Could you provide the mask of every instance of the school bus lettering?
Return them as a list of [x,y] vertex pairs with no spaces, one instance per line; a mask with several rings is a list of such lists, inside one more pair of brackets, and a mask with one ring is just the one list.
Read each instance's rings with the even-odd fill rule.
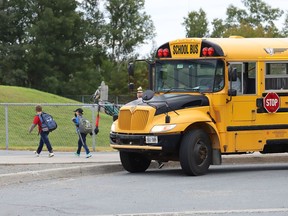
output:
[[174,45],[173,48],[173,54],[189,54],[188,49],[188,45]]
[[190,54],[197,54],[198,52],[198,44],[195,45],[191,44],[190,47]]
[[182,55],[193,54],[197,54],[198,52],[198,44],[186,44],[184,45],[174,45],[173,48],[173,54],[176,55],[180,54]]
[[122,106],[111,127],[110,138],[110,146],[119,151],[121,162],[124,168],[130,172],[145,172],[153,160],[160,162],[179,161],[183,172],[188,175],[204,175],[208,170],[210,165],[221,165],[222,155],[251,153],[258,152],[263,154],[288,152],[288,38],[248,38],[232,37],[230,38],[188,38],[169,41],[160,46],[153,61],[141,60],[148,64],[148,70],[149,89],[144,92],[143,100],[136,99]]

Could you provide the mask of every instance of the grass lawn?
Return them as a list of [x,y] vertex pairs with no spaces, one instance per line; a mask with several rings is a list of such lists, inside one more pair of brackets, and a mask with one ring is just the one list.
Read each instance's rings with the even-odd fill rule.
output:
[[[58,128],[49,135],[49,137],[55,151],[76,151],[78,137],[75,131],[75,128],[71,120],[74,114],[73,111],[80,106],[84,109],[84,114],[86,118],[94,122],[97,114],[96,107],[89,106],[85,106],[77,101],[69,99],[48,93],[32,89],[12,86],[6,86],[0,85],[0,149],[6,149],[6,113],[8,113],[8,137],[9,143],[8,148],[11,150],[35,150],[39,141],[39,137],[37,134],[37,129],[36,127],[30,135],[27,131],[31,125],[35,112],[35,105],[40,103],[43,107],[43,111],[51,114],[58,124]],[[109,144],[109,137],[110,127],[112,123],[112,117],[102,112],[100,114],[99,134],[92,137],[87,134],[87,144],[92,151],[93,146],[96,147],[96,151],[111,151],[112,149]],[[16,103],[18,104],[11,105],[11,103]]]

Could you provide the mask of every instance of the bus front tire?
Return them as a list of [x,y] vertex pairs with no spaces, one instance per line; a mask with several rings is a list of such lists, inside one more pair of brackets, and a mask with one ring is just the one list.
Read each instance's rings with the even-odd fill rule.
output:
[[198,129],[193,129],[195,130],[188,131],[183,137],[180,148],[179,155],[181,167],[185,174],[189,175],[190,176],[194,176],[203,175],[207,173],[212,160],[212,153],[211,142],[209,138],[209,135],[202,130]]
[[123,168],[129,172],[134,173],[140,172],[144,172],[147,170],[151,163],[151,160],[146,157],[145,155],[133,152],[129,152],[121,151],[118,153],[120,154],[120,158]]

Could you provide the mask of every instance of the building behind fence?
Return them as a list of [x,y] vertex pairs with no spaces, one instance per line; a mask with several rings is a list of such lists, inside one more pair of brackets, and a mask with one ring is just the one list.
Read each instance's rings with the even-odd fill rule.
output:
[[[38,128],[34,128],[33,132],[29,135],[28,131],[36,114],[35,109],[36,104],[26,103],[0,103],[0,149],[15,149],[15,147],[36,149],[39,143]],[[97,115],[98,108],[96,104],[41,104],[44,112],[51,114],[56,121],[58,126],[56,130],[50,133],[49,138],[54,149],[58,147],[62,149],[69,149],[74,148],[76,151],[78,136],[75,127],[71,119],[74,115],[74,109],[81,107],[84,111],[84,116],[92,122],[93,126],[95,125],[95,118]],[[95,151],[97,145],[109,146],[109,135],[105,133],[103,140],[99,139],[99,136],[93,135],[94,136],[87,135],[87,144],[91,150]],[[45,146],[42,150],[46,150]]]

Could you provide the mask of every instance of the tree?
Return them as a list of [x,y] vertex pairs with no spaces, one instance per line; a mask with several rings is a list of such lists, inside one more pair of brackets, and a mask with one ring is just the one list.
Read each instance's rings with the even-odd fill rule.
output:
[[97,66],[101,64],[101,59],[106,57],[104,40],[107,33],[106,25],[105,22],[103,12],[100,11],[99,0],[83,0],[80,6],[82,11],[84,11],[83,18],[85,21],[87,26],[85,34],[85,43],[87,48],[87,52],[92,56],[92,62],[90,62],[96,66]]
[[207,36],[209,32],[208,29],[208,23],[206,15],[206,13],[200,8],[199,12],[195,11],[189,12],[187,18],[184,17],[184,22],[181,24],[185,26],[186,33],[186,37],[202,37]]
[[284,37],[288,37],[288,13],[286,13],[285,18],[284,25],[281,31],[281,32],[283,36]]
[[[215,20],[212,24],[213,24],[213,30],[212,35],[222,36],[226,37],[232,35],[238,35],[248,37],[282,37],[281,33],[275,25],[275,21],[279,19],[283,15],[283,11],[277,8],[273,8],[261,0],[241,0],[246,8],[247,9],[240,9],[230,4],[226,12],[227,17],[225,22],[219,20]],[[219,33],[222,32],[222,34]]]
[[155,34],[154,26],[150,16],[143,12],[145,0],[107,0],[105,7],[109,20],[107,24],[107,34],[105,40],[111,59],[116,61],[128,59],[135,54],[135,47],[136,47],[146,42],[145,41],[153,38]]
[[86,64],[86,54],[84,48],[85,24],[81,18],[81,14],[76,12],[77,4],[76,0],[35,0],[32,9],[34,13],[32,26],[29,30],[30,40],[27,50],[27,61],[29,66],[27,70],[29,80],[31,87],[62,95],[64,94],[63,89],[70,90],[64,86],[69,85],[70,78],[74,76],[75,73],[81,71],[84,73]]
[[[136,47],[154,37],[154,27],[150,17],[144,11],[144,0],[126,0],[122,1],[108,0],[101,6],[98,0],[84,0],[79,3],[75,0],[1,0],[0,5],[0,16],[1,20],[0,27],[1,32],[0,39],[0,84],[16,85],[30,87],[64,96],[70,94],[91,94],[100,84],[102,80],[110,84],[110,90],[116,94],[127,93],[127,64],[124,60],[137,56]],[[107,16],[105,18],[101,9],[103,5]]]
[[225,24],[224,24],[222,19],[216,19],[218,18],[214,19],[212,22],[212,26],[213,26],[212,32],[210,36],[213,37],[217,37],[215,38],[223,36],[223,33],[225,30],[226,29]]
[[27,37],[26,32],[30,25],[32,13],[29,9],[31,5],[31,1],[27,0],[15,0],[11,1],[7,0],[2,0],[0,3],[0,33],[1,31],[0,38],[0,84],[11,85],[27,86],[28,82],[28,78],[25,70],[27,66],[25,59],[25,54],[27,42]]

